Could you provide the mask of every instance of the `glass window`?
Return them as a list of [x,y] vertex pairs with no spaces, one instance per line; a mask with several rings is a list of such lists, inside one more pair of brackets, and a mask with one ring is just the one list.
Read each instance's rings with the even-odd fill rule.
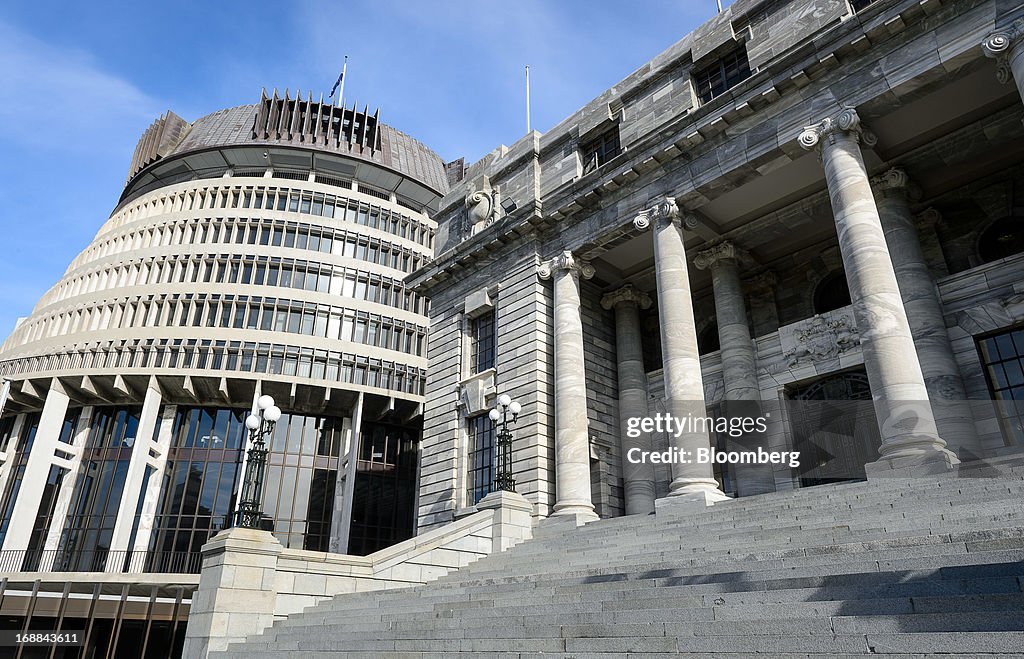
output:
[[978,245],[979,254],[985,263],[998,260],[1024,252],[1024,231],[1021,227],[1024,222],[1021,218],[1007,217],[991,223],[979,236]]
[[484,414],[468,419],[469,451],[467,463],[468,501],[470,505],[474,505],[485,496],[492,491],[494,476],[495,438],[495,424]]
[[1003,428],[1007,445],[1024,445],[1024,326],[984,338],[978,340],[978,346],[982,359],[990,392],[995,402]]
[[851,297],[844,271],[839,270],[831,273],[821,280],[814,289],[813,298],[813,308],[815,314],[820,314],[847,306],[851,304]]
[[492,310],[470,320],[471,360],[471,373],[479,373],[495,366],[495,312]]
[[740,47],[700,70],[696,71],[693,75],[698,95],[703,103],[709,102],[751,75],[745,47],[741,45]]
[[583,162],[583,170],[585,174],[602,166],[620,153],[619,131],[617,126],[582,146]]

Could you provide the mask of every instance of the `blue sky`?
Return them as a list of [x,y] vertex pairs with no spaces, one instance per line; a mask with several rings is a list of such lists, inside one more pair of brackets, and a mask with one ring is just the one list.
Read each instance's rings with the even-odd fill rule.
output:
[[6,337],[20,316],[28,316],[37,299],[60,278],[72,258],[87,245],[116,203],[136,140],[152,120],[170,108],[188,121],[220,108],[256,102],[261,86],[329,92],[346,54],[350,56],[345,96],[381,109],[381,120],[423,141],[448,161],[463,156],[472,162],[502,143],[511,144],[525,133],[523,66],[530,64],[533,128],[544,132],[715,14],[716,0],[648,0],[638,4],[596,0],[398,0],[315,2],[76,3],[14,0],[0,7],[0,218],[4,239],[0,249],[0,336]]

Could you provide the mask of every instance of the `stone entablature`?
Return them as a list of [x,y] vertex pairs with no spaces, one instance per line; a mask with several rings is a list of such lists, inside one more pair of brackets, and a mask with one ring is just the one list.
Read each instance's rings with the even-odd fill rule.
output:
[[[936,54],[930,37],[943,20],[958,21],[960,29],[968,29],[966,20],[981,21],[980,9],[965,17],[956,1],[929,0],[925,2],[875,3],[857,15],[858,20],[846,20],[830,25],[816,52],[832,47],[832,55],[810,59],[799,49],[791,49],[767,63],[728,95],[737,107],[723,106],[718,99],[674,117],[670,110],[647,118],[645,136],[633,145],[622,144],[626,153],[619,167],[550,187],[543,183],[565,169],[544,155],[550,142],[562,144],[572,118],[542,136],[535,133],[509,147],[503,147],[470,168],[465,180],[467,187],[486,174],[494,187],[501,189],[503,198],[514,198],[518,207],[484,232],[485,236],[452,252],[456,244],[439,237],[437,261],[411,278],[414,283],[439,284],[449,264],[467,265],[490,252],[492,245],[510,242],[530,227],[543,230],[557,222],[563,230],[589,214],[598,213],[600,226],[607,227],[638,210],[623,190],[634,190],[683,156],[691,167],[668,167],[675,182],[655,186],[662,191],[672,189],[682,204],[697,208],[733,185],[732,180],[746,176],[749,163],[780,163],[794,159],[793,145],[782,139],[737,142],[733,128],[770,122],[777,137],[806,125],[807,117],[778,106],[778,99],[797,92],[806,99],[817,92],[822,103],[835,104],[838,100],[816,85],[819,78],[830,76],[841,63],[855,69],[865,51],[880,59],[910,49],[923,51],[914,67],[906,67],[865,79],[857,94],[857,101],[895,89],[902,93],[904,84],[920,72],[983,57],[976,44],[956,43]],[[457,185],[442,202],[438,217],[442,235],[453,211],[462,212],[466,191]],[[691,43],[685,39],[669,50],[683,55]],[[615,93],[630,97],[629,84],[615,87]],[[663,66],[675,60],[665,57],[654,60]],[[795,63],[801,62],[805,69],[793,74]],[[857,70],[858,81],[867,71]]]

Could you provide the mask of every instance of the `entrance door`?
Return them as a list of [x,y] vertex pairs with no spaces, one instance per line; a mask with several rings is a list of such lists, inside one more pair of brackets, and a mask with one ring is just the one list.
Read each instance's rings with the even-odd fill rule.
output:
[[832,375],[805,385],[798,385],[788,391],[788,409],[793,437],[793,447],[801,453],[801,466],[796,469],[802,487],[833,483],[866,480],[864,465],[877,459],[881,441],[866,373],[861,370]]

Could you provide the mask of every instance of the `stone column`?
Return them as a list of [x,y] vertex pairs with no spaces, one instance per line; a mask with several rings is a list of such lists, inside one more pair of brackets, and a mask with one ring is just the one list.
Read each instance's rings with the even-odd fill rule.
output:
[[615,310],[616,344],[621,457],[627,515],[638,514],[648,514],[654,511],[655,491],[654,465],[646,461],[634,463],[629,460],[630,451],[650,452],[652,446],[650,434],[642,432],[636,424],[631,431],[628,427],[629,419],[640,419],[649,417],[647,378],[643,358],[639,309],[647,309],[653,304],[649,296],[631,285],[627,285],[604,296],[601,301],[602,308]]
[[[730,417],[747,417],[756,418],[761,415],[759,386],[756,369],[756,356],[749,328],[745,301],[739,274],[739,260],[746,255],[732,243],[727,241],[695,254],[694,266],[711,271],[724,386],[723,415]],[[771,464],[736,465],[738,495],[745,496],[774,491],[774,478]],[[755,449],[763,443],[763,437],[752,436],[743,438],[738,442],[744,450]]]
[[361,426],[364,401],[364,392],[359,392],[349,417],[343,420],[343,433],[345,450],[342,468],[337,471],[336,492],[332,517],[331,535],[329,541],[329,550],[333,553],[347,554],[349,545],[357,468],[361,437]]
[[[162,400],[162,395],[155,377],[151,377],[147,387],[134,442],[132,446],[131,457],[123,487],[116,521],[111,535],[110,546],[111,551],[126,552],[132,548],[133,541],[131,536],[137,513],[142,514],[138,507],[147,470],[150,469],[150,450]],[[119,571],[123,566],[119,563],[108,561],[107,571]],[[150,480],[156,479],[156,484],[160,484],[163,474],[154,472],[150,476]],[[139,557],[132,557],[132,572],[140,567]]]
[[[51,516],[52,520],[66,520],[71,506],[77,480],[79,476],[82,457],[91,427],[91,420],[95,408],[91,406],[83,406],[72,439],[72,445],[66,450],[74,456],[68,461],[68,471],[58,493],[56,502]],[[44,549],[50,552],[55,556],[56,550],[60,548],[60,540],[64,531],[64,523],[51,523],[44,544]]]
[[[23,476],[2,548],[6,551],[27,550],[30,538],[50,469],[53,464],[55,450],[62,446],[59,439],[69,404],[70,399],[64,387],[57,378],[53,378],[44,402],[33,443],[31,447]],[[60,524],[58,519],[53,523]]]
[[1003,28],[998,29],[992,33],[983,41],[982,46],[985,55],[997,60],[997,76],[1000,83],[1005,84],[1013,79],[1022,98],[1024,98],[1024,17]]
[[874,136],[864,130],[854,109],[848,108],[839,113],[803,130],[798,139],[804,149],[819,148],[836,225],[839,245],[858,327],[861,331],[863,354],[882,440],[880,461],[867,465],[869,475],[891,469],[918,467],[924,463],[935,469],[948,469],[959,462],[939,436],[928,400],[928,394],[882,227],[859,145],[862,136],[869,145],[874,143]]
[[553,279],[554,307],[554,379],[556,478],[556,499],[553,515],[574,515],[580,523],[597,520],[591,494],[589,431],[583,333],[579,284],[579,277],[590,279],[595,271],[588,262],[578,261],[570,251],[563,251],[561,255],[541,265],[538,271],[540,279]]
[[[133,556],[145,556],[149,547],[156,519],[156,513],[163,488],[163,481],[173,438],[174,423],[178,409],[175,404],[163,405],[160,414],[158,431],[151,444],[151,465],[153,472],[148,480],[145,490],[141,492],[142,506],[137,533],[133,544],[129,549],[133,552]],[[138,566],[141,560],[136,558],[133,563]]]
[[[634,227],[644,230],[653,224],[653,233],[665,396],[668,413],[679,421],[707,415],[684,243],[681,224],[696,225],[693,217],[683,219],[673,197],[667,197],[641,213],[634,221]],[[669,445],[679,456],[672,464],[672,479],[668,500],[702,503],[708,505],[727,498],[715,480],[711,463],[697,462],[698,449],[710,449],[710,437],[705,427],[686,423],[681,432],[669,433]]]
[[938,290],[928,268],[907,198],[912,185],[904,169],[894,168],[871,179],[878,211],[909,323],[937,425],[942,429],[943,438],[954,447],[962,447],[973,453],[978,451],[976,431],[962,378],[950,343]]

